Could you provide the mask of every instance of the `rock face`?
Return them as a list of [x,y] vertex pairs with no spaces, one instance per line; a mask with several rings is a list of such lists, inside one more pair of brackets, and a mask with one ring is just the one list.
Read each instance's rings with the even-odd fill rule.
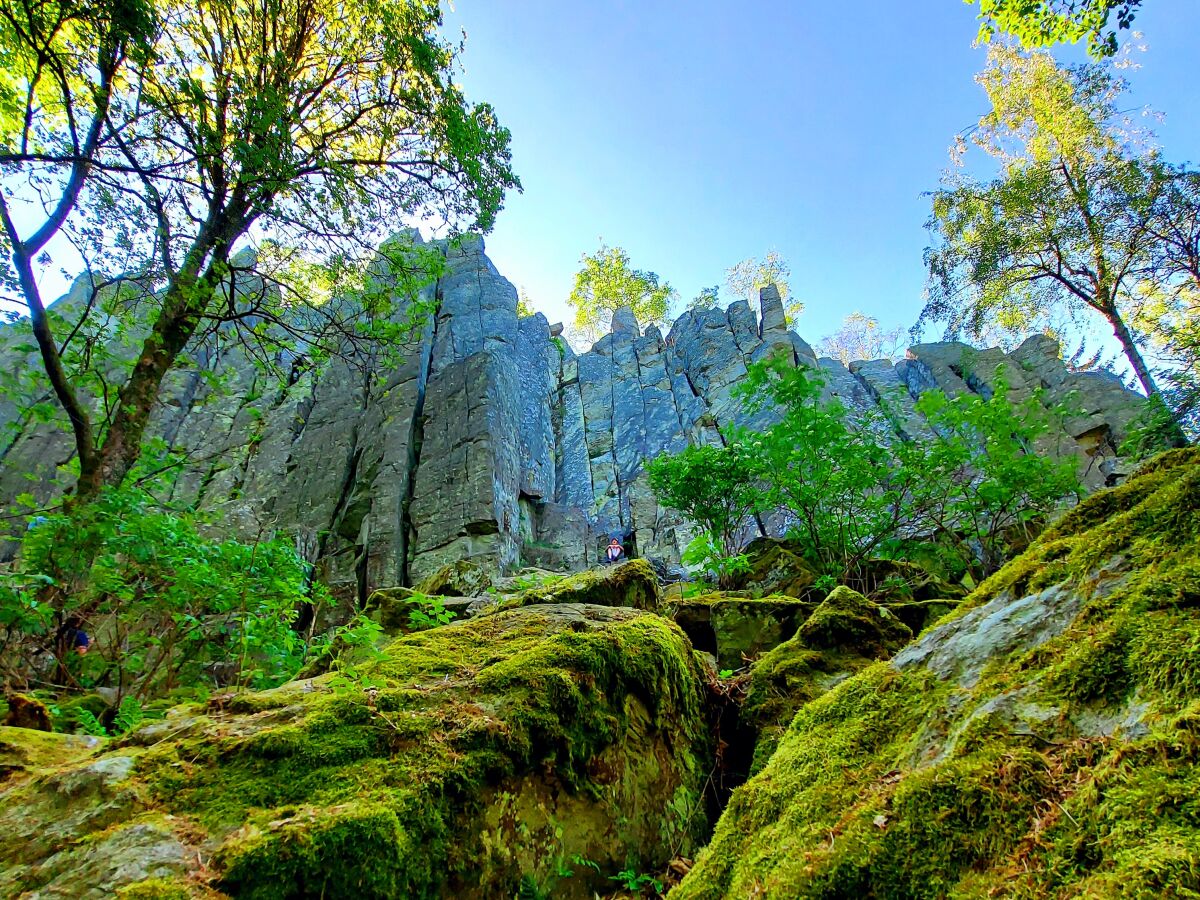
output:
[[[1078,397],[1078,415],[1040,451],[1076,455],[1090,485],[1100,484],[1099,462],[1114,452],[1142,399],[1105,376],[1068,373],[1052,340],[1036,336],[1009,355],[953,343],[916,345],[905,360],[852,363],[816,359],[810,346],[787,328],[778,293],[764,288],[757,313],[746,303],[682,314],[665,337],[654,327],[641,330],[628,309],[614,317],[613,331],[578,356],[540,314],[518,319],[516,289],[490,263],[478,238],[445,251],[447,270],[420,298],[437,304],[436,316],[403,350],[404,363],[391,369],[368,357],[313,370],[302,356],[276,361],[293,375],[286,387],[265,374],[236,346],[196,352],[215,378],[203,378],[198,366],[172,374],[149,430],[187,460],[173,483],[173,501],[197,505],[246,538],[276,531],[288,532],[334,590],[361,603],[376,588],[414,584],[445,565],[473,557],[492,570],[511,571],[524,563],[560,570],[584,568],[601,561],[602,545],[615,533],[637,554],[674,562],[692,535],[676,516],[657,505],[647,483],[643,464],[660,453],[719,439],[724,425],[765,425],[769,410],[748,419],[732,394],[751,362],[781,352],[794,364],[820,368],[827,394],[862,412],[885,398],[900,412],[900,430],[917,439],[929,429],[911,407],[923,390],[991,392],[1001,365],[1015,400],[1043,387],[1048,403]],[[0,402],[0,501],[30,492],[40,505],[60,490],[50,481],[74,453],[63,429],[36,422],[30,411],[42,397],[29,394],[27,403]],[[15,382],[35,363],[18,325],[0,330],[0,375]],[[80,302],[79,286],[56,307],[67,320]]]
[[[834,665],[806,650],[807,624],[797,635],[797,646],[781,645],[757,665],[748,712],[775,701],[807,700],[758,774],[735,792],[709,844],[671,898],[678,900],[729,898],[941,897],[1186,897],[1200,893],[1200,721],[1198,717],[1200,616],[1200,451],[1189,449],[1162,454],[1120,487],[1094,494],[1044,532],[1031,547],[967,597],[961,614],[935,625],[889,660]],[[862,599],[843,595],[840,607],[859,606],[855,618],[879,623]],[[819,677],[837,669],[856,672],[834,686]]]
[[[147,897],[325,898],[332,900],[409,897],[488,898],[522,896],[589,898],[623,868],[660,872],[675,853],[691,855],[708,831],[703,792],[714,758],[703,709],[701,675],[684,635],[664,618],[637,610],[576,604],[549,604],[516,609],[400,638],[358,669],[358,681],[330,674],[201,708],[184,707],[134,733],[120,748],[79,762],[78,737],[0,728],[0,747],[13,746],[24,762],[0,787],[0,897],[56,898]],[[571,865],[572,858],[592,860],[592,866]]]

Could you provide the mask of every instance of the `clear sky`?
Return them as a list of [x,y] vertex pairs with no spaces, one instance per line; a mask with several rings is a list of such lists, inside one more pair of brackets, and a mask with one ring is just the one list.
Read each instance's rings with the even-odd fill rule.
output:
[[[985,98],[972,77],[983,66],[985,50],[973,47],[977,7],[953,0],[865,0],[831,3],[761,0],[737,5],[726,0],[456,0],[445,18],[448,33],[467,32],[461,81],[470,98],[491,102],[513,134],[513,157],[525,193],[511,195],[486,246],[493,261],[553,321],[571,316],[565,304],[581,253],[595,251],[601,240],[626,248],[636,266],[656,271],[689,299],[703,287],[721,283],[725,303],[724,270],[743,258],[777,249],[791,263],[793,292],[808,305],[796,328],[811,341],[831,332],[850,311],[861,310],[887,324],[911,325],[921,309],[929,192],[947,165],[951,138],[986,112]],[[1141,68],[1128,72],[1132,106],[1150,105],[1167,117],[1153,126],[1167,158],[1200,163],[1200,0],[1148,0],[1135,21],[1147,50],[1134,55]],[[1084,61],[1082,46],[1058,53],[1063,61]]]

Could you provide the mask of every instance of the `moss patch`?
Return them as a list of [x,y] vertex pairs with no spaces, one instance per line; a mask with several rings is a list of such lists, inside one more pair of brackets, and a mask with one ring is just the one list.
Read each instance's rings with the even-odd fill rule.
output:
[[615,566],[590,569],[541,584],[505,598],[485,612],[490,613],[526,606],[544,604],[578,603],[656,611],[663,606],[656,573],[646,559],[633,559]]

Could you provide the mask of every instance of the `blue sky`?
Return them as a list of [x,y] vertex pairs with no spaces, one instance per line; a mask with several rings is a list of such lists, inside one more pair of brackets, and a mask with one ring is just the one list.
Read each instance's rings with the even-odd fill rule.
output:
[[[974,123],[987,107],[973,76],[983,65],[985,50],[973,47],[977,8],[952,0],[862,0],[848,3],[606,0],[587,3],[558,0],[457,0],[446,16],[447,33],[467,32],[461,81],[471,99],[491,102],[513,134],[513,156],[525,193],[511,195],[487,246],[493,262],[553,320],[571,316],[565,304],[581,253],[595,251],[601,240],[626,248],[636,266],[656,271],[688,298],[723,279],[726,267],[776,248],[791,264],[793,292],[807,304],[797,330],[811,341],[835,329],[846,314],[859,309],[886,324],[911,325],[921,308],[927,191],[935,188],[954,134]],[[1148,0],[1135,21],[1147,50],[1134,55],[1141,68],[1128,73],[1132,106],[1150,105],[1167,116],[1153,128],[1168,159],[1200,162],[1200,94],[1196,81],[1200,44],[1199,0]],[[1065,62],[1085,59],[1081,46],[1058,53]]]

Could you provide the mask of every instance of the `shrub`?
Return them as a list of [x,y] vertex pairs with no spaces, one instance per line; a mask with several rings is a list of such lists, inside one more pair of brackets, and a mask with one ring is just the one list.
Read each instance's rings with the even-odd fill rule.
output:
[[[280,538],[247,544],[234,539],[216,540],[202,536],[192,515],[163,508],[144,490],[128,487],[104,492],[97,500],[36,520],[26,534],[18,562],[0,581],[0,665],[6,678],[22,680],[37,671],[48,650],[54,656],[52,682],[67,688],[113,687],[118,695],[145,699],[183,684],[200,681],[260,687],[276,683],[293,674],[304,658],[308,642],[291,627],[301,606],[323,599],[321,587],[310,586],[308,565]],[[64,630],[79,625],[92,639],[85,655],[78,655]]]

